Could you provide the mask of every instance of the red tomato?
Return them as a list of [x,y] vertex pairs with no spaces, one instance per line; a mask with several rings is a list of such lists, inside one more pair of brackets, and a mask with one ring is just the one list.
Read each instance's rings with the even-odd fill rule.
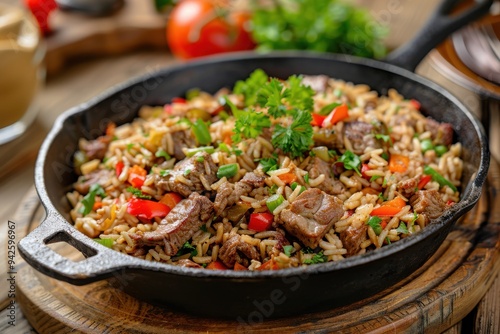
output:
[[[167,26],[166,36],[168,44],[172,53],[178,57],[186,59],[220,53],[246,50],[253,49],[255,45],[246,27],[249,21],[249,14],[245,12],[229,11],[217,7],[212,0],[182,0],[172,11]],[[220,13],[225,11],[225,15]]]
[[250,230],[258,231],[256,232],[261,232],[269,229],[271,225],[274,220],[274,215],[268,212],[264,212],[262,213],[252,213],[250,216],[248,227]]
[[53,10],[57,8],[57,3],[53,0],[24,0],[25,4],[29,8],[36,20],[40,28],[41,32],[46,35],[52,31],[48,23],[48,19],[50,14]]

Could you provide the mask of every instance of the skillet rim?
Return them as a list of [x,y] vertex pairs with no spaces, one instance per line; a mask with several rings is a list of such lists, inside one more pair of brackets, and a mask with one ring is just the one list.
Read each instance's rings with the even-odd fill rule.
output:
[[94,242],[90,246],[107,257],[115,258],[119,265],[99,269],[90,273],[87,278],[95,281],[107,278],[116,270],[152,270],[174,275],[187,275],[193,277],[241,279],[255,280],[269,278],[280,278],[303,274],[327,273],[345,270],[364,265],[369,262],[379,261],[416,244],[445,228],[449,224],[453,224],[478,201],[487,175],[490,157],[486,136],[482,125],[466,106],[445,88],[417,74],[398,66],[372,59],[363,58],[342,54],[329,54],[307,51],[284,51],[261,53],[244,51],[223,55],[203,57],[197,60],[163,67],[118,84],[89,100],[69,109],[58,116],[53,126],[41,146],[35,165],[35,187],[47,214],[43,224],[50,224],[50,219],[56,219],[69,225],[71,232],[71,237],[89,246],[92,239],[78,231],[55,207],[50,199],[45,184],[44,167],[48,161],[47,154],[56,137],[63,129],[65,121],[74,115],[86,112],[106,99],[147,79],[193,68],[209,66],[214,63],[226,63],[243,60],[270,58],[301,58],[307,60],[319,59],[370,67],[387,72],[391,76],[401,76],[411,84],[417,83],[436,94],[445,98],[452,103],[469,119],[481,144],[481,159],[478,170],[461,194],[467,194],[467,198],[461,200],[420,232],[379,249],[339,261],[324,263],[318,265],[283,269],[275,271],[237,271],[227,270],[223,271],[203,270],[182,267],[156,262],[151,262],[118,252]]

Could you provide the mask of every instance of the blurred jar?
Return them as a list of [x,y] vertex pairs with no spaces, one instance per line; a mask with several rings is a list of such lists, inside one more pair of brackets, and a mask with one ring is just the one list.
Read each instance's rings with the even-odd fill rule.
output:
[[19,7],[0,3],[0,144],[10,141],[23,134],[36,116],[38,109],[36,101],[36,96],[45,79],[45,71],[42,63],[45,53],[45,46],[42,41],[39,29],[34,18],[29,11]]

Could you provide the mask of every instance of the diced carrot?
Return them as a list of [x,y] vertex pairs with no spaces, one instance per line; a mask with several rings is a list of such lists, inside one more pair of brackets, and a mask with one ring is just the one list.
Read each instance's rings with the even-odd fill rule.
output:
[[278,175],[278,178],[286,184],[290,184],[296,181],[297,179],[297,177],[295,173],[286,173],[284,174]]
[[400,212],[402,208],[406,205],[406,203],[402,198],[398,197],[397,197],[392,200],[386,202],[381,206],[372,210],[371,215],[374,216],[393,216]]
[[162,198],[161,198],[159,202],[164,204],[168,206],[171,210],[172,209],[184,198],[178,194],[173,192],[165,194]]
[[102,207],[103,205],[103,203],[101,202],[95,202],[93,206],[93,210],[95,211]]
[[112,136],[114,135],[114,131],[116,127],[116,124],[112,122],[108,123],[108,124],[106,128],[106,135],[108,136]]
[[368,187],[367,188],[363,188],[361,191],[364,195],[369,194],[373,195],[377,195],[381,192],[374,189],[375,188]]
[[394,173],[395,172],[404,173],[408,168],[410,160],[407,156],[402,155],[398,154],[391,154],[389,162],[389,170]]
[[272,259],[269,260],[261,265],[257,270],[278,270],[279,268],[278,264]]
[[226,270],[228,269],[222,262],[217,260],[212,262],[207,265],[206,269],[215,270]]
[[244,266],[237,262],[235,262],[233,270],[238,271],[244,271],[248,270],[248,268]]
[[330,127],[342,120],[349,117],[348,108],[348,107],[344,102],[344,104],[337,106],[325,119],[322,124],[323,127]]
[[128,182],[132,184],[133,187],[138,188],[142,187],[143,184],[145,180],[147,173],[147,171],[143,168],[137,165],[132,166],[129,171]]

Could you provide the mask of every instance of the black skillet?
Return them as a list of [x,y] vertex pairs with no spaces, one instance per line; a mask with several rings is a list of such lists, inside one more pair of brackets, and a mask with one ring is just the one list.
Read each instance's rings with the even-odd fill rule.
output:
[[[142,300],[204,315],[231,317],[247,324],[270,317],[285,316],[349,304],[375,294],[396,283],[416,270],[435,252],[459,218],[477,202],[486,176],[489,163],[488,145],[482,127],[465,106],[443,88],[411,72],[428,51],[454,30],[486,13],[492,1],[481,1],[466,12],[454,17],[447,16],[456,1],[444,0],[425,27],[411,43],[393,53],[383,62],[344,55],[322,54],[303,52],[281,52],[265,54],[243,53],[191,62],[149,74],[118,87],[82,105],[77,106],[60,116],[42,146],[36,163],[35,182],[40,199],[46,209],[47,216],[41,225],[19,242],[19,252],[27,262],[42,273],[73,284],[80,285],[111,278],[117,287]],[[383,95],[390,88],[395,88],[407,98],[414,98],[421,102],[423,112],[442,122],[452,123],[457,138],[463,145],[464,172],[463,176],[462,199],[420,233],[375,251],[338,262],[274,271],[253,272],[199,270],[146,261],[119,253],[98,244],[72,227],[68,213],[70,208],[64,196],[76,179],[73,171],[72,156],[77,149],[78,137],[94,138],[102,134],[109,120],[120,124],[133,120],[141,105],[162,105],[194,87],[213,93],[222,87],[231,87],[237,80],[246,78],[255,68],[262,68],[271,76],[285,78],[292,74],[323,74],[348,81],[367,84]],[[83,253],[87,258],[79,262],[73,262],[52,251],[47,245],[59,241],[67,242]]]

